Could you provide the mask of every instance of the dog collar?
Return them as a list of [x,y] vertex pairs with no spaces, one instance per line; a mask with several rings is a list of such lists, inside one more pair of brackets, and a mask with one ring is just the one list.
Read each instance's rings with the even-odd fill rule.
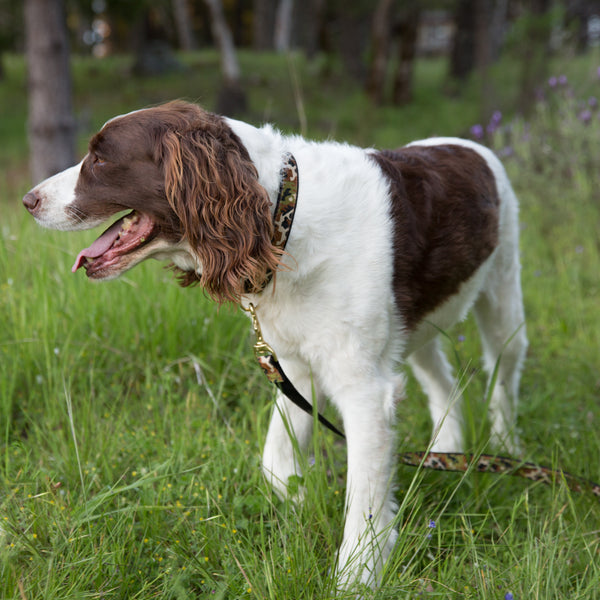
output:
[[[285,249],[293,223],[297,203],[299,182],[297,162],[291,153],[287,152],[283,156],[283,162],[280,173],[280,184],[273,217],[273,230],[272,242],[274,246],[281,250]],[[273,272],[269,271],[266,276],[262,289],[253,291],[259,294],[271,281],[273,277]],[[245,282],[245,288],[247,293],[251,292],[249,282]]]
[[273,218],[274,232],[272,240],[274,245],[281,250],[285,248],[293,223],[298,195],[298,168],[297,163],[292,153],[286,152],[283,158],[283,164],[281,170],[280,185]]

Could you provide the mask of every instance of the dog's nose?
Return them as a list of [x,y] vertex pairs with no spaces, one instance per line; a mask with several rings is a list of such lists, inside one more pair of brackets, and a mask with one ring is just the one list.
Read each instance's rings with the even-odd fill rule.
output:
[[30,213],[34,213],[38,207],[40,203],[40,199],[35,192],[29,191],[23,198],[23,203],[24,205]]

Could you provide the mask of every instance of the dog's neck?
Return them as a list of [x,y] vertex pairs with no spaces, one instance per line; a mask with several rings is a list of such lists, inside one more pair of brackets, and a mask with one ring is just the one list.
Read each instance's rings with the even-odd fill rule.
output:
[[284,136],[269,125],[258,128],[238,120],[226,118],[226,122],[232,130],[238,137],[246,149],[259,174],[259,182],[266,190],[271,201],[273,215],[275,211],[280,187],[282,163],[286,150]]

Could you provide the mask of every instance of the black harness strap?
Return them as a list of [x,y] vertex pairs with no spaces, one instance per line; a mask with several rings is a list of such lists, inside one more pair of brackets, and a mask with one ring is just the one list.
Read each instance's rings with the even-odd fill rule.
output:
[[[258,362],[269,380],[274,383],[283,394],[298,407],[305,412],[312,416],[314,415],[314,409],[311,403],[304,398],[288,378],[276,358],[273,354],[268,354],[257,357]],[[345,440],[345,435],[328,420],[321,413],[317,412],[317,417],[320,423],[337,435]]]

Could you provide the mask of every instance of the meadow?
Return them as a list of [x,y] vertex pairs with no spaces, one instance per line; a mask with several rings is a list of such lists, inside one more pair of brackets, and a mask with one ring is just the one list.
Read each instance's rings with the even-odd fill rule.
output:
[[[179,289],[170,271],[152,260],[117,281],[97,285],[69,272],[76,253],[94,238],[94,232],[64,233],[40,230],[19,203],[28,188],[25,78],[22,58],[7,59],[7,79],[0,83],[0,517],[0,597],[7,600],[249,598],[293,599],[338,597],[330,573],[342,530],[346,447],[321,428],[314,437],[312,457],[305,466],[306,503],[299,507],[277,500],[261,477],[259,459],[275,394],[254,362],[248,320],[234,307],[216,308],[198,288]],[[419,62],[415,103],[405,108],[373,107],[335,64],[242,53],[242,67],[250,95],[247,121],[271,120],[285,130],[380,147],[395,146],[426,135],[461,135],[482,139],[502,156],[521,202],[523,283],[530,345],[522,382],[518,426],[524,458],[600,481],[600,186],[597,179],[600,154],[600,56],[556,60],[532,114],[524,118],[511,113],[513,64],[497,67],[498,111],[481,116],[476,81],[451,99],[442,95],[444,64],[435,60]],[[600,599],[600,505],[596,497],[569,491],[560,479],[549,487],[506,476],[421,472],[404,466],[397,467],[399,540],[377,591],[364,591],[364,598]],[[75,104],[80,125],[79,149],[83,153],[88,136],[112,115],[176,97],[197,99],[210,108],[219,81],[217,55],[201,52],[185,57],[186,71],[140,81],[128,75],[128,58],[74,59]],[[463,388],[470,450],[486,451],[485,385],[475,327],[470,319],[445,334],[448,350]],[[398,408],[398,451],[426,449],[430,427],[424,396],[410,377],[407,397]]]

